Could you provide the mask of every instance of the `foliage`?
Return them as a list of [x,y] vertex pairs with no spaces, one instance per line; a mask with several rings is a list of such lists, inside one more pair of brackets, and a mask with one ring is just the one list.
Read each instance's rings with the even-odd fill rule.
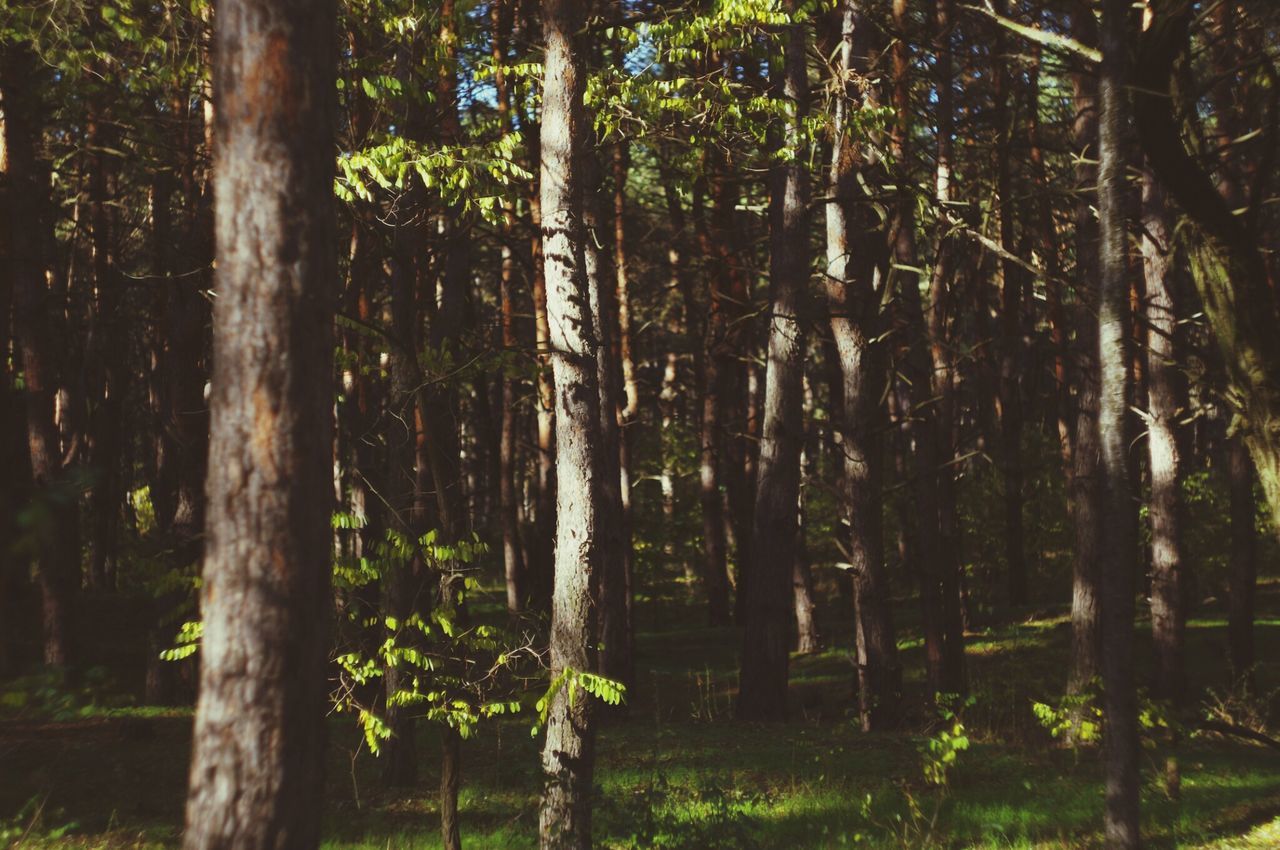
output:
[[66,670],[54,668],[0,683],[0,718],[16,720],[44,720],[63,722],[90,716],[105,708],[127,705],[129,700],[121,694],[117,685],[105,668],[95,667],[73,676]]

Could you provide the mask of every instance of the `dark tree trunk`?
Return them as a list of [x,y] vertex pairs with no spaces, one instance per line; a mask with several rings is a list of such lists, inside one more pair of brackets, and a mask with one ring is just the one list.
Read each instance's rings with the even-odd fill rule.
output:
[[[499,439],[499,509],[502,532],[504,573],[508,611],[517,613],[523,610],[528,591],[520,541],[516,481],[517,381],[505,368],[501,378],[501,429]],[[516,262],[510,243],[515,231],[516,217],[512,206],[504,205],[501,238],[503,244],[499,299],[502,349],[508,355],[517,350],[519,343],[516,331],[514,297]],[[500,128],[505,134],[512,131],[510,97],[504,65],[507,61],[507,42],[512,24],[512,17],[507,3],[500,0],[492,5],[494,80]]]
[[[873,342],[879,337],[880,311],[874,280],[873,240],[863,236],[865,211],[858,203],[855,138],[848,126],[848,117],[855,104],[853,84],[846,80],[834,102],[833,142],[828,192],[834,199],[826,204],[827,266],[824,278],[833,339],[839,363],[839,408],[835,408],[840,470],[841,518],[848,528],[848,555],[852,575],[860,718],[864,731],[890,726],[896,718],[901,686],[887,580],[884,572],[881,518],[881,452],[878,434],[882,426],[883,356]],[[866,36],[866,22],[855,0],[843,0],[840,7],[839,71],[844,74],[862,70],[870,40]]]
[[440,788],[441,824],[442,843],[444,850],[461,850],[462,846],[458,808],[458,800],[461,782],[461,737],[452,727],[446,726],[441,730],[441,745],[442,749]]
[[8,273],[12,288],[15,358],[23,371],[27,441],[31,475],[36,497],[46,502],[49,522],[38,529],[39,584],[42,598],[43,660],[47,666],[65,666],[75,660],[72,642],[73,610],[80,585],[80,567],[78,494],[66,479],[55,416],[56,370],[43,248],[47,243],[45,230],[51,226],[49,172],[37,155],[43,117],[40,99],[41,84],[34,55],[24,47],[8,45],[0,55],[0,96],[3,106],[4,147],[7,157],[5,226],[9,235]]
[[[993,161],[999,200],[1000,244],[1006,253],[1001,262],[1001,320],[999,392],[1000,463],[1004,486],[1002,494],[1005,517],[1004,545],[1010,605],[1024,605],[1027,600],[1027,570],[1024,548],[1023,517],[1023,477],[1021,445],[1023,425],[1021,375],[1022,353],[1022,309],[1025,272],[1012,257],[1016,249],[1014,221],[1018,211],[1015,205],[1011,172],[1012,156],[1012,119],[1009,104],[1012,79],[1009,71],[1004,27],[996,25],[993,48],[996,67],[994,80],[995,118],[997,135]],[[1008,14],[1008,0],[996,0],[996,12],[1005,18]]]
[[[722,302],[724,268],[715,265],[708,274],[709,290],[701,337],[695,341],[699,395],[698,410],[699,440],[699,498],[702,518],[703,570],[707,589],[709,622],[714,626],[729,625],[730,609],[726,529],[723,498],[721,493],[723,448],[720,360],[726,329],[724,306]],[[707,257],[713,256],[712,238],[702,205],[703,193],[699,184],[694,187],[692,216],[702,252]],[[683,232],[680,202],[673,188],[668,183],[667,202],[674,223]],[[686,287],[686,304],[692,304],[691,285]]]
[[[1067,691],[1075,696],[1088,689],[1100,673],[1101,655],[1100,620],[1100,526],[1102,514],[1099,461],[1098,407],[1097,324],[1094,315],[1098,301],[1098,231],[1092,199],[1097,179],[1097,79],[1091,68],[1073,73],[1073,97],[1075,112],[1072,146],[1081,153],[1076,169],[1075,243],[1076,249],[1075,285],[1079,302],[1074,313],[1076,336],[1071,363],[1077,388],[1069,498],[1074,529],[1071,666]],[[1073,15],[1073,36],[1085,45],[1097,44],[1096,26],[1092,15]]]
[[1102,501],[1100,567],[1102,575],[1103,686],[1104,698],[1106,769],[1105,839],[1108,850],[1125,850],[1139,847],[1139,753],[1137,708],[1132,645],[1136,543],[1127,451],[1126,420],[1131,397],[1128,368],[1129,337],[1124,166],[1124,136],[1127,119],[1125,41],[1129,3],[1124,0],[1105,0],[1099,34],[1102,60],[1099,84],[1099,150],[1098,197],[1100,241],[1100,289],[1098,323],[1099,404],[1098,425],[1101,454]]
[[[584,73],[581,34],[586,24],[580,0],[544,0],[541,10],[546,51],[541,132],[541,231],[543,236],[550,354],[554,376],[556,438],[556,518],[554,583],[551,611],[550,671],[553,678],[593,670],[595,662],[590,648],[595,639],[595,594],[600,562],[602,446],[596,343],[591,312],[584,252],[582,156],[589,125],[583,112]],[[542,756],[544,784],[539,823],[540,846],[545,850],[588,850],[591,846],[591,801],[594,765],[594,726],[591,701],[582,694],[571,701],[569,687],[560,687],[549,702]]]
[[[902,377],[894,391],[900,396],[900,417],[906,424],[911,460],[911,482],[916,518],[912,530],[917,541],[912,550],[919,580],[929,694],[965,692],[963,627],[958,575],[949,553],[945,553],[941,536],[943,506],[939,485],[944,459],[939,447],[942,442],[937,406],[933,401],[933,366],[918,279],[920,263],[915,236],[914,199],[908,189],[909,173],[910,58],[905,38],[896,38],[890,48],[892,59],[892,100],[897,117],[891,135],[891,146],[898,170],[894,177],[898,187],[889,226],[889,244],[895,268],[889,274],[889,284],[898,298],[900,346],[904,349],[901,369]],[[900,33],[907,28],[906,0],[893,0],[893,20]]]
[[318,845],[324,757],[325,661],[330,610],[332,466],[332,327],[336,236],[333,217],[335,42],[335,4],[260,0],[231,0],[219,7],[215,28],[216,152],[216,226],[218,249],[215,361],[202,615],[205,626],[184,846],[190,850],[278,847],[309,848]]
[[583,153],[584,195],[583,207],[586,232],[584,255],[597,365],[601,444],[599,489],[600,535],[599,612],[601,672],[609,678],[631,684],[630,631],[628,619],[627,567],[630,539],[625,530],[621,436],[618,415],[621,408],[622,374],[618,359],[618,309],[613,282],[606,278],[606,256],[598,246],[604,243],[603,176],[597,152],[589,149]]
[[122,448],[121,434],[127,345],[121,331],[121,282],[117,277],[114,250],[114,213],[110,206],[113,178],[111,165],[104,151],[115,144],[112,133],[104,128],[99,116],[93,115],[88,122],[86,141],[93,153],[88,161],[93,301],[87,349],[93,364],[92,409],[90,424],[91,464],[95,472],[91,501],[91,556],[87,575],[90,586],[98,590],[112,590],[118,543],[119,519],[123,503]]
[[[1170,92],[1175,58],[1189,48],[1188,28],[1193,15],[1193,5],[1165,0],[1154,0],[1148,6],[1136,69],[1135,102],[1136,126],[1151,167],[1194,226],[1186,238],[1193,278],[1232,386],[1255,469],[1274,519],[1280,520],[1280,338],[1274,331],[1280,320],[1280,302],[1258,239],[1256,198],[1250,201],[1246,215],[1235,215],[1243,199],[1237,181],[1223,178],[1217,186],[1185,148]],[[1218,117],[1230,124],[1234,117],[1225,114]],[[1230,168],[1219,169],[1227,177]]]
[[1229,441],[1227,447],[1227,465],[1229,482],[1231,546],[1230,551],[1229,618],[1228,627],[1231,674],[1235,682],[1252,690],[1254,677],[1253,668],[1255,661],[1254,632],[1255,595],[1257,572],[1256,545],[1256,513],[1253,469],[1248,450],[1241,436],[1235,435]]
[[[809,274],[807,231],[810,190],[803,160],[798,157],[776,171],[771,199],[770,242],[771,249],[770,288],[771,311],[763,422],[747,593],[737,715],[742,719],[777,720],[786,719],[791,593],[790,581],[797,557],[798,511],[801,451],[803,443],[802,391],[805,332],[801,315]],[[786,144],[796,146],[808,101],[805,24],[794,24],[790,26],[778,85],[793,111],[786,128]]]

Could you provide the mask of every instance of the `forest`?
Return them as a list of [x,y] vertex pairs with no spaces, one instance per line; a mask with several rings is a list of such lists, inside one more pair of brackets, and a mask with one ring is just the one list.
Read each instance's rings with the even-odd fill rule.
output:
[[0,22],[0,847],[222,850],[964,848],[1280,848],[1280,2],[1248,0],[6,0]]

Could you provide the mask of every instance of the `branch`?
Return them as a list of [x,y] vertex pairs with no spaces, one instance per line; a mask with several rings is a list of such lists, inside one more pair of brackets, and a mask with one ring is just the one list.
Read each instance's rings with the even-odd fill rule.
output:
[[1051,50],[1076,56],[1098,65],[1101,61],[1101,53],[1099,49],[1088,46],[1068,36],[1047,31],[1035,27],[1024,25],[998,14],[989,6],[961,5],[962,9],[982,14],[1009,30]]

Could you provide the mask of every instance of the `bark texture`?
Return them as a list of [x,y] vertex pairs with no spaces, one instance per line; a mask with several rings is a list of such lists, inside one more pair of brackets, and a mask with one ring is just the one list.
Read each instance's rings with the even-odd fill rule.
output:
[[[544,0],[541,9],[546,50],[541,133],[541,213],[551,365],[554,373],[556,516],[550,650],[551,677],[592,671],[595,661],[590,648],[595,638],[595,589],[601,535],[600,488],[602,446],[596,344],[584,257],[582,150],[588,126],[582,109],[584,77],[580,36],[586,22],[580,0]],[[581,695],[570,701],[568,687],[560,687],[549,704],[542,758],[544,784],[539,823],[540,845],[543,850],[588,850],[591,846],[591,801],[594,761],[594,729],[591,700]]]
[[317,846],[324,756],[325,661],[329,614],[332,477],[331,330],[335,281],[332,148],[336,59],[335,3],[292,0],[230,0],[218,9],[215,32],[217,297],[210,458],[202,614],[205,626],[184,846],[190,850]]

